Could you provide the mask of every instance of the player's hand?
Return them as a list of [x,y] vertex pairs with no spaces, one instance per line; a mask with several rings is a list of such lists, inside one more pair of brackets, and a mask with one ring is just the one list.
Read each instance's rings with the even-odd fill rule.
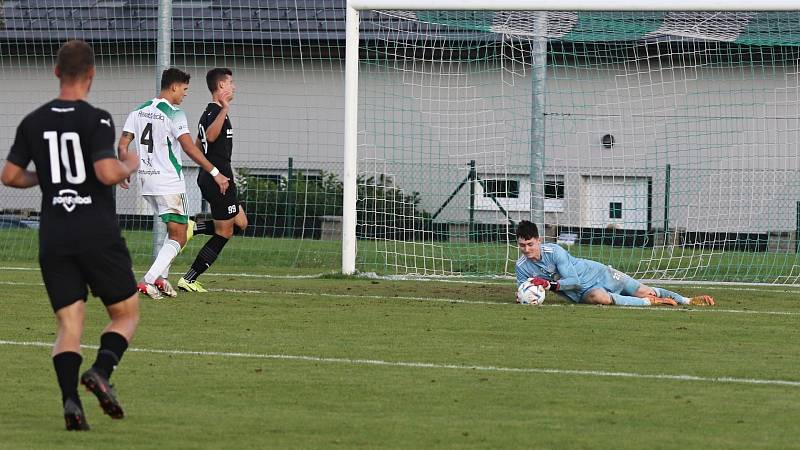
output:
[[219,97],[219,101],[223,109],[225,109],[229,108],[230,104],[230,103],[233,99],[233,91],[229,89],[227,90],[222,92],[222,93]]
[[536,286],[540,286],[547,290],[551,289],[551,283],[547,280],[543,278],[539,277],[534,277],[529,279],[529,280],[532,284]]
[[217,183],[220,188],[220,193],[225,194],[229,186],[229,178],[224,175],[220,173],[215,176],[214,177],[215,182]]
[[129,188],[130,179],[130,175],[137,171],[140,164],[140,160],[138,155],[135,151],[129,150],[122,157],[122,162],[125,166],[128,171],[129,176],[119,183],[119,186],[125,189]]

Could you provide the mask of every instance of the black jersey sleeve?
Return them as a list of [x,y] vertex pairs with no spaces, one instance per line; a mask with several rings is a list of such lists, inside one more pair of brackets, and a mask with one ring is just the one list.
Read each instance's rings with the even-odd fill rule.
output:
[[7,160],[12,163],[23,168],[26,168],[30,162],[32,158],[31,152],[25,131],[26,119],[21,122],[17,129],[15,139],[7,157]]
[[205,133],[217,117],[221,111],[221,107],[215,103],[209,103],[209,104],[200,119],[198,124],[199,128],[202,128],[202,131],[199,130],[200,135],[198,136],[202,140],[207,139]]
[[115,137],[115,129],[113,119],[109,113],[105,110],[97,109],[96,119],[96,123],[92,125],[92,130],[90,142],[90,152],[93,162],[103,159],[108,158],[116,158],[116,152],[114,147]]

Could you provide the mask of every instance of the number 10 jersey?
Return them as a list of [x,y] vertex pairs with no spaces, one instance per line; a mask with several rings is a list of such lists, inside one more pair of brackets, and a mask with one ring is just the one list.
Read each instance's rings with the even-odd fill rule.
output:
[[41,191],[40,254],[66,254],[83,251],[92,247],[99,247],[121,240],[112,188],[101,183],[95,175],[94,163],[104,158],[116,158],[114,122],[108,112],[93,106],[84,101],[56,100],[47,103],[25,117],[17,128],[16,137],[7,158],[9,162],[25,169],[32,160],[35,165]]
[[133,143],[141,160],[138,176],[140,184],[140,195],[160,195],[185,193],[185,184],[182,172],[181,148],[177,138],[190,132],[184,111],[172,105],[166,99],[156,98],[142,104],[128,115],[123,131],[133,134]]

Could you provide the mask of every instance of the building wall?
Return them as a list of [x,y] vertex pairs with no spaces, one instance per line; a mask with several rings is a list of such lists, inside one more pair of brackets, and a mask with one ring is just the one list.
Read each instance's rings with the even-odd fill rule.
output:
[[[705,231],[759,232],[795,229],[795,205],[800,196],[797,113],[798,83],[796,67],[779,67],[756,75],[756,81],[744,80],[740,69],[693,69],[645,71],[643,67],[607,67],[604,71],[582,74],[562,65],[548,70],[545,154],[542,158],[546,173],[565,176],[564,210],[547,212],[547,223],[586,227],[585,180],[603,176],[622,180],[645,178],[652,180],[653,223],[663,223],[667,164],[670,168],[670,226]],[[366,177],[383,175],[404,192],[419,191],[423,210],[435,212],[467,176],[473,159],[478,174],[506,175],[521,180],[521,196],[530,192],[530,108],[531,76],[526,66],[505,61],[477,66],[465,63],[440,64],[420,63],[387,69],[365,65],[361,72],[359,164]],[[341,173],[342,152],[343,80],[341,61],[199,58],[179,59],[175,65],[188,69],[193,76],[189,95],[183,105],[193,126],[209,97],[204,81],[204,71],[217,64],[233,67],[238,90],[231,113],[235,133],[234,166],[259,171],[283,172],[292,157],[295,169]],[[0,157],[5,157],[21,115],[55,96],[58,83],[52,75],[51,60],[31,58],[0,58],[0,96]],[[155,95],[156,78],[152,63],[119,57],[99,57],[99,70],[89,101],[112,112],[119,135],[128,110]],[[38,193],[0,188],[0,208],[38,208]],[[436,220],[465,221],[470,211],[467,185],[458,192]],[[147,213],[135,191],[118,190],[119,213]],[[484,206],[474,212],[477,222],[502,223],[507,219],[498,211]],[[200,210],[200,197],[194,185],[195,173],[186,173],[191,212]],[[510,212],[515,219],[529,216],[524,196]],[[617,140],[612,149],[604,148],[599,139],[610,132]],[[184,154],[185,166],[194,166]]]

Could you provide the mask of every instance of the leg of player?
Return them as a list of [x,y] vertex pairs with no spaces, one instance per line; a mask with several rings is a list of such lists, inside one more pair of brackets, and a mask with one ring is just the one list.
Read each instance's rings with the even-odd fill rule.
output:
[[62,400],[64,408],[64,417],[67,431],[84,431],[90,429],[78,393],[78,382],[82,357],[80,353],[80,343],[83,330],[83,324],[85,312],[85,301],[81,299],[56,311],[57,327],[57,336],[53,347],[52,356],[55,371],[62,395]]
[[162,298],[162,293],[168,296],[173,297],[177,296],[177,293],[164,275],[169,273],[169,269],[173,261],[178,254],[185,243],[187,238],[187,224],[170,221],[166,223],[168,234],[154,262],[144,277],[144,281],[138,284],[139,291],[155,299]]
[[[215,234],[220,234],[217,229],[216,220],[204,220],[206,221],[198,222],[190,221],[190,226],[194,225],[193,229],[191,234],[206,235],[212,236]],[[248,220],[242,206],[239,204],[239,211],[234,218],[234,227],[232,231],[232,235],[241,235],[248,225]]]
[[233,218],[225,220],[214,220],[215,229],[215,233],[200,250],[195,260],[190,268],[184,276],[178,281],[178,287],[186,291],[201,292],[206,292],[206,290],[196,279],[212,265],[234,234],[234,228],[244,231],[248,224],[247,218],[243,208],[239,204],[239,211]]
[[690,298],[685,297],[677,293],[663,288],[646,286],[648,285],[641,284],[635,295],[644,297],[651,296],[673,299],[677,304],[682,305],[707,306],[714,306],[716,301],[711,297],[706,295],[702,295]]
[[97,397],[101,407],[107,415],[114,419],[120,419],[124,417],[124,412],[117,398],[115,389],[109,382],[111,375],[121,361],[122,357],[135,333],[139,319],[139,298],[137,293],[125,300],[107,306],[106,309],[111,321],[103,331],[96,359],[92,367],[81,375],[81,383]]
[[583,295],[582,302],[588,304],[632,306],[668,305],[675,306],[676,304],[672,299],[664,299],[652,297],[642,297],[632,296],[615,293],[610,293],[603,289],[593,289]]

